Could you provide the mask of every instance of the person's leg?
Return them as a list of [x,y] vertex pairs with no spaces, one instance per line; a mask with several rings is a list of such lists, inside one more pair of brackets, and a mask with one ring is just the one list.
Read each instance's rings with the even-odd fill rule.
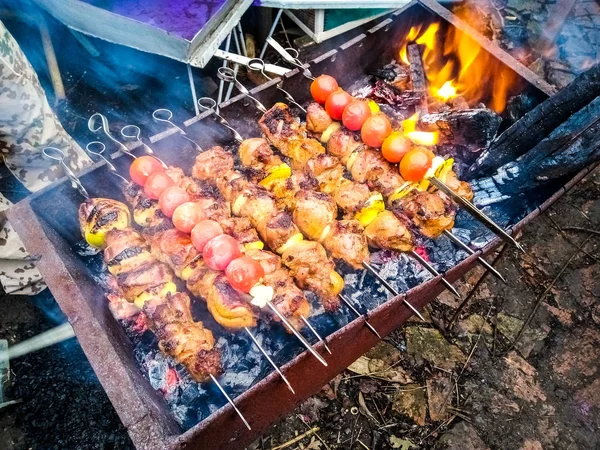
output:
[[30,191],[36,191],[59,178],[63,175],[60,167],[43,159],[41,154],[44,147],[51,146],[59,148],[65,153],[67,162],[75,173],[92,163],[90,159],[64,129],[49,105],[43,89],[33,68],[12,36],[0,21],[0,150],[9,169]]

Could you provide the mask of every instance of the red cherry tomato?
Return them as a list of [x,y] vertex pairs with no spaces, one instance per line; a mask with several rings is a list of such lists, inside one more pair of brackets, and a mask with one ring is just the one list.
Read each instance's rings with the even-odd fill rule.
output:
[[314,80],[311,84],[310,89],[313,99],[317,102],[321,104],[325,103],[329,95],[335,91],[339,88],[337,81],[332,77],[328,75],[321,75]]
[[412,149],[412,142],[405,136],[398,132],[392,132],[384,141],[381,147],[383,157],[389,162],[396,163],[400,162],[406,153]]
[[402,159],[399,166],[400,173],[403,178],[408,181],[418,181],[422,180],[427,171],[431,166],[434,155],[431,151],[421,147],[418,147],[409,151]]
[[148,177],[144,186],[144,191],[147,196],[152,199],[158,199],[163,191],[168,188],[175,185],[172,178],[163,172],[155,172]]
[[219,223],[215,221],[211,220],[202,220],[194,226],[191,232],[191,236],[192,242],[194,246],[198,251],[202,252],[207,243],[212,239],[217,236],[223,234],[223,230]]
[[168,217],[172,217],[175,210],[178,206],[182,204],[190,201],[190,197],[188,193],[182,188],[178,186],[172,186],[167,188],[160,194],[159,199],[159,206],[162,212]]
[[232,261],[226,268],[226,275],[229,282],[234,289],[248,293],[259,281],[264,275],[264,270],[260,263],[247,256],[243,256]]
[[160,162],[155,158],[151,156],[143,156],[134,160],[130,167],[130,176],[133,181],[140,186],[144,186],[147,179],[150,175],[156,172],[163,172],[164,168]]
[[213,238],[204,246],[203,253],[203,258],[209,268],[216,270],[225,270],[231,261],[241,256],[240,246],[234,238],[226,234],[222,234]]
[[346,92],[340,89],[330,94],[325,103],[325,108],[330,117],[335,120],[341,120],[343,113],[344,109],[352,102],[353,98]]
[[352,131],[356,131],[360,130],[364,123],[371,115],[371,110],[367,102],[368,101],[356,99],[351,102],[344,110],[342,116],[342,121],[344,126]]
[[368,118],[363,125],[361,129],[361,137],[364,143],[371,147],[377,148],[382,146],[383,141],[392,133],[391,125],[387,117],[381,113]]
[[187,202],[178,206],[174,211],[172,219],[175,226],[179,231],[186,233],[190,233],[194,226],[201,221],[203,217],[202,212],[194,202]]

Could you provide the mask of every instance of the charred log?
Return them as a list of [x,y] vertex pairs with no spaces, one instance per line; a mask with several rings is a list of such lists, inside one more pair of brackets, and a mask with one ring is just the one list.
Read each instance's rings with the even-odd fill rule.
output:
[[572,115],[589,103],[600,94],[600,65],[596,65],[579,76],[563,90],[540,104],[501,134],[480,157],[470,169],[467,175],[469,179],[490,174],[496,169],[526,153]]
[[501,201],[513,195],[521,194],[533,189],[574,174],[586,167],[600,161],[600,95],[591,103],[573,115],[531,150],[516,160],[501,167],[492,176],[472,182],[472,187],[479,205],[487,205]]
[[410,71],[413,90],[420,95],[420,102],[416,107],[416,112],[418,112],[420,117],[428,113],[427,96],[427,82],[420,52],[418,45],[412,44],[407,46],[407,57],[410,63]]
[[420,118],[418,129],[425,131],[438,131],[440,145],[450,145],[462,149],[459,156],[466,162],[472,162],[484,148],[488,147],[498,131],[502,118],[492,110],[481,108],[477,109],[458,110],[425,115]]
[[421,94],[412,90],[401,90],[394,86],[378,78],[375,82],[374,86],[368,97],[381,102],[385,102],[392,106],[404,108],[408,106],[419,104],[422,100]]

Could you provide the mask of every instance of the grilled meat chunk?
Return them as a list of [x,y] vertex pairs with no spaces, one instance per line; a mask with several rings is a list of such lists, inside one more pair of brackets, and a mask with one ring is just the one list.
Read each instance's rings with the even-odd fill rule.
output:
[[340,304],[340,300],[338,296],[343,287],[343,279],[339,276],[335,270],[333,262],[328,258],[324,248],[318,242],[302,240],[287,248],[282,254],[282,261],[290,270],[291,275],[294,277],[299,287],[313,291],[320,299],[324,307],[328,311],[333,311],[339,309]]
[[[264,280],[265,285],[273,287],[274,291],[274,296],[272,301],[278,309],[292,324],[297,329],[301,329],[304,325],[302,317],[309,317],[311,312],[311,307],[302,290],[296,286],[289,272],[286,268],[282,267],[281,258],[275,254],[264,250],[251,250],[246,252],[246,256],[248,256],[260,263],[265,273]],[[279,320],[277,316],[273,315],[274,320]]]
[[431,238],[436,238],[446,229],[452,229],[454,222],[454,218],[456,209],[454,205],[449,202],[445,202],[439,195],[432,193],[414,190],[401,199],[392,202],[392,210],[396,213],[403,214],[410,218],[419,229],[424,236]]
[[338,211],[335,202],[332,197],[325,193],[305,190],[299,190],[296,195],[296,206],[293,212],[293,221],[298,227],[309,239],[321,242],[328,233],[328,229],[332,223],[336,221]]
[[365,229],[365,234],[370,244],[373,246],[384,249],[389,249],[404,252],[412,250],[414,238],[409,230],[402,221],[392,211],[382,211]]
[[367,239],[364,228],[357,220],[335,220],[328,229],[328,233],[324,240],[324,245],[326,249],[334,259],[344,260],[357,270],[362,268],[362,263],[369,260],[369,252]]
[[333,195],[336,203],[346,214],[346,216],[350,218],[360,211],[371,195],[369,188],[366,184],[357,183],[346,179],[344,179],[339,185]]
[[259,121],[259,125],[267,138],[279,151],[290,159],[292,163],[292,167],[300,169],[305,165],[308,160],[317,155],[325,153],[323,146],[317,140],[306,137],[306,130],[291,113],[288,106],[282,103],[276,103],[273,107],[264,114]]
[[159,347],[162,352],[173,357],[177,361],[183,364],[189,372],[194,380],[198,382],[203,382],[209,379],[211,374],[217,376],[222,372],[220,352],[214,348],[214,338],[211,332],[203,327],[202,323],[193,321],[190,310],[190,299],[186,294],[177,293],[164,298],[154,298],[145,302],[143,310],[148,319],[148,326],[155,333],[159,340]]
[[344,167],[338,159],[328,154],[323,154],[315,157],[308,161],[305,168],[305,172],[310,176],[315,178],[318,182],[318,189],[323,192],[330,194],[333,194],[336,190],[340,180],[344,179]]
[[244,217],[230,217],[230,218],[219,220],[219,222],[225,233],[235,238],[241,245],[252,243],[257,243],[261,241],[256,230],[248,219]]
[[307,109],[306,120],[306,128],[310,131],[316,133],[322,133],[334,122],[329,115],[321,105],[315,102],[313,102],[308,105]]
[[198,180],[206,181],[210,181],[223,176],[230,172],[234,166],[234,159],[232,154],[226,151],[221,147],[215,146],[207,151],[200,153],[196,158],[192,171],[192,177]]
[[263,138],[251,138],[243,141],[240,145],[238,150],[241,161],[244,166],[250,167],[259,172],[264,176],[269,169],[275,166],[282,164],[283,162],[279,156],[275,155],[268,142]]
[[446,183],[449,188],[456,193],[462,197],[470,201],[473,199],[473,192],[469,183],[462,181],[457,178],[456,173],[452,170],[450,170],[446,178]]
[[133,208],[133,215],[135,223],[142,227],[152,230],[160,230],[172,227],[170,220],[161,211],[157,200],[150,199],[144,192],[143,188],[132,183],[126,188],[124,192],[128,202]]
[[360,139],[360,133],[355,133],[345,128],[341,128],[332,134],[327,144],[327,150],[329,154],[336,157],[347,167],[350,156],[357,150],[361,149],[365,146]]
[[256,228],[264,243],[279,254],[284,246],[293,237],[301,234],[297,226],[293,221],[291,215],[285,211],[278,210],[271,215],[263,219]]

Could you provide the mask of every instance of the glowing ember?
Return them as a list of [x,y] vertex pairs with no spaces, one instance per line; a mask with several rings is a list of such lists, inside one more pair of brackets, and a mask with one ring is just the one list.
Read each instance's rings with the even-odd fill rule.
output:
[[436,93],[437,97],[441,98],[442,100],[447,101],[451,98],[453,98],[457,96],[457,90],[454,86],[452,82],[453,81],[447,81],[447,82],[443,84],[441,88],[438,89]]
[[432,146],[437,144],[438,140],[438,133],[436,132],[413,131],[406,133],[406,136],[414,143],[418,145],[428,146]]

